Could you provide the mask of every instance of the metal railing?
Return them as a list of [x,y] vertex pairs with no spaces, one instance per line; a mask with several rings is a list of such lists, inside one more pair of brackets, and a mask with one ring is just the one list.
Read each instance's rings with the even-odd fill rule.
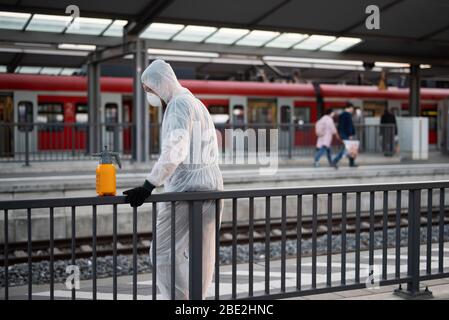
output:
[[[27,166],[32,161],[92,160],[89,150],[89,134],[98,134],[98,145],[102,147],[106,145],[108,149],[120,152],[123,159],[131,159],[133,154],[134,139],[133,124],[102,123],[97,125],[74,123],[10,123],[0,122],[0,162],[24,162]],[[220,146],[223,156],[230,143],[225,133],[226,129],[235,130],[239,129],[245,132],[249,129],[254,129],[256,149],[259,145],[259,130],[265,130],[267,138],[266,145],[270,151],[269,129],[278,129],[277,151],[279,156],[283,158],[310,157],[314,154],[316,141],[315,124],[283,124],[275,125],[263,123],[254,123],[245,125],[221,124],[216,124],[217,131],[221,133]],[[393,154],[394,148],[394,127],[390,125],[356,125],[356,136],[360,141],[360,152]],[[149,128],[150,138],[149,145],[150,155],[158,155],[160,146],[160,124],[152,123]],[[335,154],[343,146],[333,139],[332,150]]]
[[2,134],[0,137],[0,162],[25,162],[26,166],[32,161],[52,161],[75,160],[90,160],[94,159],[91,155],[89,145],[89,134],[97,131],[99,141],[101,146],[108,146],[108,150],[115,150],[121,153],[123,159],[127,159],[131,158],[132,148],[133,124],[128,124],[104,123],[97,125],[90,125],[85,123],[11,123],[0,122],[0,131]]
[[[138,225],[138,210],[151,210],[152,247],[156,248],[158,203],[169,202],[171,231],[170,246],[171,284],[171,299],[175,297],[176,274],[173,267],[176,263],[175,242],[176,226],[175,222],[176,206],[180,202],[188,205],[189,245],[189,299],[202,299],[202,224],[203,202],[215,201],[215,235],[214,295],[210,299],[248,299],[281,298],[365,288],[366,284],[361,271],[364,267],[362,236],[367,238],[368,266],[377,265],[379,259],[375,258],[375,250],[381,250],[380,286],[407,283],[407,292],[414,295],[419,293],[421,281],[449,277],[449,266],[444,266],[445,220],[447,213],[446,196],[449,186],[449,181],[333,186],[225,191],[169,193],[152,195],[146,201],[151,206],[132,209],[132,299],[138,299],[137,265]],[[13,215],[25,214],[27,229],[27,276],[27,299],[33,299],[33,241],[32,224],[33,212],[37,210],[47,210],[48,214],[50,245],[49,279],[50,299],[54,299],[55,282],[54,257],[54,226],[55,209],[68,208],[70,213],[71,247],[71,264],[76,265],[76,223],[78,207],[91,207],[92,221],[92,299],[97,299],[97,212],[99,208],[109,209],[113,225],[113,266],[112,285],[113,299],[117,299],[117,228],[119,208],[129,208],[123,196],[109,197],[63,198],[51,199],[0,201],[0,208],[4,213],[3,227],[4,231],[4,299],[9,299],[10,293],[15,288],[9,286],[8,242],[9,218]],[[230,292],[221,292],[223,266],[220,262],[220,199],[224,199],[224,206],[230,205],[232,214],[232,237],[231,284]],[[256,256],[254,237],[255,229],[255,211],[262,210],[256,198],[264,203],[265,242],[263,246],[263,256]],[[237,251],[238,240],[237,231],[242,225],[243,219],[248,221],[248,262],[238,263]],[[270,240],[271,226],[274,217],[281,217],[280,261],[272,256],[270,248],[276,244]],[[320,252],[318,246],[318,218],[319,206],[328,209],[324,216],[327,220],[324,252]],[[287,256],[287,211],[293,211],[296,222],[290,246],[297,248]],[[304,217],[311,215],[312,229],[309,254],[304,251],[303,244],[307,241],[302,234]],[[157,299],[157,281],[156,274],[158,254],[154,249],[152,255],[153,265],[151,275],[152,284],[151,299]],[[402,248],[404,232],[401,228],[401,214],[405,210],[407,214],[406,248]],[[333,215],[333,199],[341,195],[341,215]],[[427,200],[426,224],[421,231],[422,198]],[[355,226],[349,227],[348,206],[355,206]],[[435,267],[432,255],[433,245],[432,240],[436,231],[438,258]],[[340,250],[333,250],[335,240],[333,234],[338,225],[340,237],[339,243]],[[326,268],[325,282],[320,281],[317,271],[319,263]],[[273,265],[280,263],[280,282],[272,277]],[[378,229],[375,220],[375,210],[381,209],[382,228]],[[280,212],[273,212],[271,204],[274,198],[281,201]],[[388,263],[390,248],[394,249],[394,273]],[[311,212],[302,205],[306,198],[311,198]],[[333,271],[333,265],[338,260],[340,270],[338,278]],[[247,204],[245,212],[238,212],[238,202]],[[348,239],[350,233],[354,234],[354,246],[349,246]],[[256,285],[255,277],[263,273],[264,280]],[[366,200],[370,209],[364,214],[361,208]],[[375,202],[376,195],[382,195],[382,206]],[[400,265],[404,254],[407,258],[407,268]],[[362,231],[362,223],[370,227],[366,235]],[[352,271],[348,263],[349,256],[354,259]],[[425,260],[425,270],[420,270],[420,260]],[[393,240],[389,239],[390,227],[394,230]],[[77,291],[72,289],[71,299],[76,299]],[[238,269],[248,271],[243,277],[239,274]],[[380,231],[379,240],[375,233],[375,228]],[[255,270],[256,262],[258,268],[263,265],[263,270]],[[425,250],[425,255],[421,257],[420,250]],[[421,238],[422,232],[425,236],[424,243]],[[305,270],[310,265],[310,274]],[[392,198],[395,204],[390,206]],[[437,203],[437,212],[433,211]],[[432,228],[436,224],[437,231]]]

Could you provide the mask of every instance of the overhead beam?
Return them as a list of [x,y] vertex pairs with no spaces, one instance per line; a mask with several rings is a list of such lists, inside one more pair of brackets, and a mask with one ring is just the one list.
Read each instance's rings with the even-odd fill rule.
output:
[[142,10],[143,14],[132,21],[125,26],[125,34],[130,35],[137,35],[141,33],[155,18],[161,12],[171,4],[172,4],[174,0],[153,0],[146,8]]
[[136,50],[136,42],[130,42],[126,43],[94,51],[89,54],[87,58],[87,63],[97,63],[124,57],[126,55],[134,53]]
[[25,54],[21,52],[14,55],[14,56],[8,64],[6,68],[8,73],[14,73],[17,67],[20,63],[24,55]]
[[[311,51],[292,49],[264,48],[258,48],[243,46],[233,46],[205,43],[192,43],[172,41],[150,40],[146,40],[146,46],[152,48],[178,50],[214,52],[225,54],[237,54],[250,56],[255,58],[259,58],[266,55],[277,56],[345,60],[359,60],[368,62],[383,61],[399,62],[403,63],[430,64],[434,67],[442,66],[446,67],[449,66],[449,62],[446,58],[402,56],[383,54],[357,53],[346,52],[340,53],[317,51]],[[28,50],[30,54],[37,54],[37,50],[42,55],[67,57],[75,62],[79,55],[79,59],[84,61],[89,53],[81,51],[71,50],[63,50],[57,49],[56,45],[48,47],[27,46],[25,41],[23,45],[16,45],[12,42],[8,43],[2,43],[2,51],[7,53],[9,48],[12,53],[18,53],[22,50]],[[133,42],[126,44],[116,44],[106,49],[99,49],[94,58],[99,61],[105,61],[122,57],[133,52]],[[65,66],[63,62],[60,66]],[[59,64],[55,62],[55,65]]]
[[117,37],[84,35],[76,34],[65,34],[45,32],[31,31],[12,30],[0,29],[0,42],[14,42],[54,44],[66,43],[79,44],[86,44],[100,46],[113,46],[121,43],[123,38]]
[[284,6],[288,3],[292,1],[290,0],[285,0],[271,8],[258,17],[252,21],[247,25],[248,28],[252,28],[256,26],[258,23],[272,14]]
[[422,41],[423,41],[427,40],[432,37],[448,30],[449,30],[449,24],[444,26],[443,27],[438,29],[423,36],[422,36],[417,40]]

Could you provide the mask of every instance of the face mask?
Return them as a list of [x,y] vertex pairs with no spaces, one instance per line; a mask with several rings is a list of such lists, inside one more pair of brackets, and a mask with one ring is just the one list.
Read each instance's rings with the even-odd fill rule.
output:
[[154,107],[161,107],[162,105],[161,99],[156,95],[152,93],[147,92],[146,94],[146,98],[149,104]]

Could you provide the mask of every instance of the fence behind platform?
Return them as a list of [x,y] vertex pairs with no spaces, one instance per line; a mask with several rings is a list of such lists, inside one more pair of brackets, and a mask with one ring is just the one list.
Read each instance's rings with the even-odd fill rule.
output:
[[[70,296],[74,300],[83,292],[82,298],[86,298],[86,285],[93,299],[104,297],[98,293],[98,256],[97,231],[104,226],[97,225],[97,216],[100,212],[111,217],[113,234],[112,277],[111,282],[100,286],[111,285],[113,300],[122,297],[123,291],[118,291],[118,269],[117,254],[119,217],[126,215],[132,216],[132,252],[131,256],[132,288],[130,298],[135,299],[159,299],[157,286],[160,280],[156,276],[159,256],[157,250],[152,251],[152,273],[138,276],[139,233],[152,231],[153,248],[158,248],[157,221],[166,221],[170,227],[169,238],[164,240],[170,247],[168,284],[171,299],[178,297],[175,289],[179,273],[173,268],[184,255],[176,251],[179,245],[174,235],[180,227],[189,226],[188,265],[189,290],[183,293],[190,299],[202,299],[203,255],[203,229],[204,203],[213,201],[206,213],[215,221],[214,232],[206,242],[216,248],[213,281],[207,299],[249,299],[284,298],[376,286],[376,277],[379,285],[407,284],[402,291],[414,295],[421,294],[420,281],[449,277],[449,266],[445,257],[445,243],[448,231],[445,223],[448,216],[446,203],[449,181],[404,183],[225,191],[171,193],[150,195],[143,207],[130,209],[123,196],[0,201],[0,209],[3,213],[3,229],[4,233],[2,291],[4,300],[18,297],[11,279],[9,257],[12,253],[9,241],[10,220],[20,216],[27,226],[26,296],[33,300],[33,290],[40,275],[49,279],[48,298],[55,299],[61,291],[68,293],[63,283],[55,282],[55,227],[55,218],[59,210],[69,210],[71,246],[70,264],[76,266],[80,253],[77,249],[77,218],[80,207],[91,208],[92,224],[84,227],[91,228],[91,240],[92,254],[89,258],[90,264],[81,271],[81,281],[85,277],[80,289],[72,288]],[[36,274],[33,268],[33,214],[37,212],[48,214],[48,224],[38,226],[49,228],[49,274]],[[220,199],[232,211],[231,248],[220,247]],[[273,222],[279,218],[281,232],[276,241],[272,238]],[[138,220],[141,210],[151,211],[151,222]],[[231,262],[225,265],[220,258],[223,251],[231,252]],[[334,200],[341,196],[341,214],[334,214]],[[242,244],[240,233],[243,227],[248,232],[248,241]],[[305,221],[310,214],[311,231],[306,238]],[[254,218],[256,210],[265,212],[261,222]],[[185,224],[178,225],[174,219],[184,214]],[[272,210],[274,201],[280,201],[279,212]],[[261,234],[264,238],[261,246],[256,240]],[[355,208],[354,214],[349,214],[348,207]],[[274,246],[279,246],[280,254],[276,254]],[[177,211],[181,205],[189,210]],[[238,210],[243,202],[246,210]],[[311,202],[311,208],[303,205],[307,202]],[[247,259],[242,261],[242,251]],[[162,202],[166,206],[160,212]],[[294,219],[286,219],[293,213]],[[380,195],[381,203],[375,201]],[[150,230],[142,229],[147,224]],[[324,216],[318,214],[324,210]]]
[[[130,124],[103,123],[98,125],[94,125],[74,123],[10,123],[0,122],[0,162],[22,162],[28,165],[32,161],[88,160],[92,160],[89,135],[96,135],[100,148],[107,145],[109,150],[120,152],[123,159],[133,159],[134,125]],[[240,131],[246,140],[252,136],[249,132],[253,132],[256,151],[261,148],[261,132],[265,133],[264,147],[270,152],[274,146],[281,158],[311,157],[315,151],[316,137],[314,124],[282,124],[278,125],[260,124],[245,125],[217,124],[216,129],[219,136],[219,144],[223,158],[230,147],[230,138],[226,134],[226,130],[230,130],[236,135]],[[360,140],[360,152],[373,153],[383,153],[387,155],[393,155],[395,148],[395,137],[393,125],[356,125],[356,138]],[[160,148],[160,124],[150,124],[149,132],[150,136],[149,143],[150,156],[157,156]],[[332,149],[334,153],[339,151],[343,146],[334,139]],[[270,134],[277,134],[277,146],[273,145]]]

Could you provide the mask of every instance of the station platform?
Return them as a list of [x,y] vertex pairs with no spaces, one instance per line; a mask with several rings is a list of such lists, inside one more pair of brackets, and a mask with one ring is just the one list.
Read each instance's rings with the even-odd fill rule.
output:
[[[23,162],[0,162],[0,176],[5,178],[16,177],[27,177],[53,175],[57,173],[70,174],[89,173],[94,172],[99,160],[60,160],[58,161],[31,161],[29,166],[25,166]],[[396,155],[391,157],[387,157],[380,153],[363,153],[359,155],[356,161],[360,166],[375,166],[397,164],[417,164],[448,163],[449,157],[436,150],[429,151],[427,160],[412,160]],[[295,156],[290,159],[282,158],[277,159],[279,167],[311,168],[313,165],[313,154],[306,156]],[[122,160],[122,168],[118,169],[118,173],[135,173],[148,172],[155,163],[155,159],[152,159],[146,163],[139,163],[128,160]],[[222,163],[219,167],[223,170],[230,170],[242,168],[258,168],[258,166],[252,165],[244,165],[228,164]],[[323,156],[320,161],[321,167],[328,168],[327,160]],[[342,159],[339,164],[341,168],[348,167],[348,160]]]
[[[395,286],[374,286],[360,289],[288,298],[290,300],[316,300],[320,299],[331,300],[356,300],[403,299],[394,294]],[[419,286],[423,289],[427,286],[433,294],[433,299],[449,299],[449,278],[422,281]],[[232,276],[231,265],[220,266],[220,300],[230,299],[232,287]],[[139,274],[137,286],[138,292],[137,300],[152,300],[152,277],[151,273]],[[248,297],[248,264],[237,264],[237,298]],[[281,269],[280,260],[270,260],[270,294],[280,293],[281,281]],[[254,262],[254,296],[263,294],[265,286],[265,266],[264,261]],[[132,300],[132,276],[122,276],[117,278],[117,300]],[[113,300],[112,278],[97,279],[97,300]],[[296,284],[296,258],[286,259],[286,292],[294,291]],[[312,278],[311,273],[311,257],[302,257],[301,290],[310,288]],[[327,255],[317,256],[317,288],[326,287]],[[354,283],[355,269],[355,257],[354,252],[346,254],[346,284]],[[332,254],[332,283],[339,284],[341,277],[341,254]],[[92,299],[92,280],[80,281],[80,288],[76,293],[76,299]],[[35,285],[33,289],[32,298],[38,300],[49,299],[50,293],[48,285]],[[368,251],[361,251],[360,278],[362,283],[367,279],[369,267],[368,263],[369,259]],[[388,255],[387,279],[393,279],[395,271],[395,248],[389,248]],[[27,285],[18,287],[11,287],[9,291],[10,299],[27,299]],[[71,299],[71,291],[66,289],[65,284],[55,284],[55,290],[54,295],[55,299]],[[402,247],[401,252],[401,275],[407,275],[407,248]],[[445,242],[444,247],[444,272],[449,272],[449,242]],[[432,248],[432,269],[438,266],[438,247],[435,243]],[[381,268],[382,250],[374,250],[374,263]],[[209,289],[207,299],[214,299],[215,285],[213,281]],[[426,267],[425,256],[421,255],[420,270],[423,275]],[[421,245],[421,253],[425,252],[425,246]],[[4,290],[0,290],[0,300],[2,297]],[[161,299],[159,293],[156,299]]]
[[[65,173],[86,173],[93,172],[98,164],[98,160],[71,160],[49,161],[34,161],[30,162],[30,166],[25,166],[23,162],[0,162],[0,176],[5,177],[26,176],[30,176],[46,174]],[[400,156],[386,157],[381,154],[360,154],[357,160],[357,163],[364,166],[369,165],[397,164],[404,160]],[[128,160],[122,160],[122,169],[116,169],[120,172],[125,173],[149,172],[156,160],[152,159],[146,163],[139,163]],[[293,157],[291,159],[281,158],[278,159],[279,166],[283,167],[286,166],[292,167],[310,168],[313,164],[313,153],[309,156]],[[230,164],[221,163],[219,167],[225,170],[231,170],[234,168],[242,167],[242,165]],[[436,152],[429,157],[429,162],[439,161],[440,155]],[[325,157],[322,157],[320,162],[323,167],[328,167]],[[347,166],[348,162],[346,159],[342,159],[339,164],[343,167]],[[243,165],[243,167],[250,168],[258,167],[253,165]]]

